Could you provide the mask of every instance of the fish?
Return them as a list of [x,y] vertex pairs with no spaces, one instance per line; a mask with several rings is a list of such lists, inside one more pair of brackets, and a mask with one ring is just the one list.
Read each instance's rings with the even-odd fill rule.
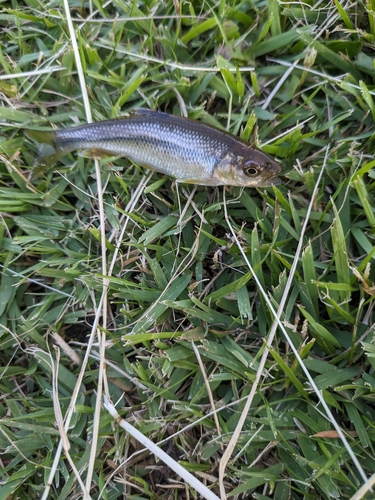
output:
[[67,154],[76,150],[81,150],[83,156],[97,158],[108,156],[124,156],[139,165],[174,178],[177,182],[210,186],[217,186],[221,185],[251,187],[268,187],[281,183],[277,175],[281,170],[280,165],[265,153],[241,139],[216,127],[191,119],[153,110],[139,108],[127,117],[88,124],[65,129],[58,129],[50,132],[31,130],[26,131],[27,135],[41,144],[35,164],[41,169],[51,167]]

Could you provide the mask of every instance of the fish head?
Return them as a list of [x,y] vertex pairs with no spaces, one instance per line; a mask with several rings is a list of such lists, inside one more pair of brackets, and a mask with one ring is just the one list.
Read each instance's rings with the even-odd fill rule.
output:
[[246,144],[242,145],[234,151],[229,152],[219,161],[214,170],[215,177],[217,184],[248,187],[267,187],[278,184],[282,181],[276,175],[281,171],[280,165],[270,157],[261,151]]

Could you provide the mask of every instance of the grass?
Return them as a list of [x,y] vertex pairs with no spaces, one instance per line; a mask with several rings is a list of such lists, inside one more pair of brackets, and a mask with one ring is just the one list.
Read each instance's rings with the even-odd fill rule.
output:
[[[0,120],[2,132],[0,140],[0,416],[0,500],[49,498],[146,499],[369,499],[374,498],[375,459],[374,237],[375,233],[374,177],[374,2],[242,2],[153,2],[69,3],[14,0],[0,3]],[[268,189],[252,190],[176,186],[171,179],[134,166],[126,158],[92,161],[73,154],[37,180],[30,180],[37,147],[24,137],[24,128],[64,127],[117,117],[137,107],[155,108],[222,127],[256,144],[283,164],[283,184]]]

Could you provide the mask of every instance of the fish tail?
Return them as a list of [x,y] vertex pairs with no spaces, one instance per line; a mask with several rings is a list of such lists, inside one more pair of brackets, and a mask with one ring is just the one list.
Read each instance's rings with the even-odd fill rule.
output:
[[58,160],[66,154],[66,151],[60,148],[56,144],[57,135],[55,131],[50,132],[31,130],[26,130],[26,135],[41,144],[40,145],[38,155],[35,161],[34,166],[40,167],[44,167],[48,168],[55,164]]

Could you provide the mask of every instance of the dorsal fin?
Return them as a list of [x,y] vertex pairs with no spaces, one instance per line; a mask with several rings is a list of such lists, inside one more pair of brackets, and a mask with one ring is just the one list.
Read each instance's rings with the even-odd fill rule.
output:
[[131,114],[137,116],[153,116],[157,115],[168,116],[172,116],[167,113],[156,110],[154,110],[143,108],[135,108],[132,112]]

